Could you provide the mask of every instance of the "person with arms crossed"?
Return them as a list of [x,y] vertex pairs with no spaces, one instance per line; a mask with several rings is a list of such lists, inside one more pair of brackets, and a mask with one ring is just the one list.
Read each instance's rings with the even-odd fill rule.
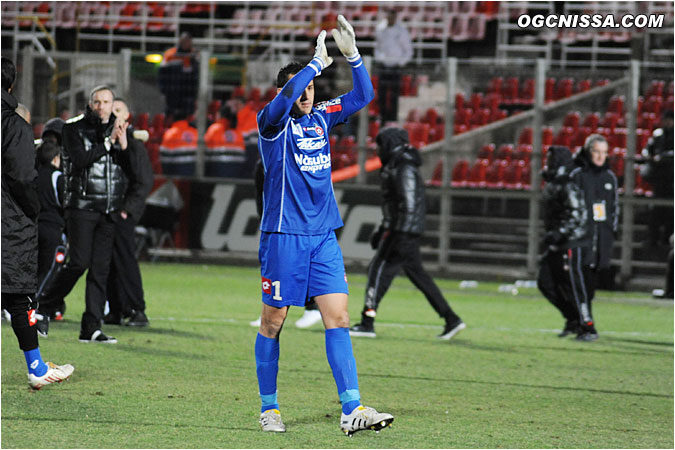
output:
[[16,67],[10,59],[1,58],[2,133],[1,224],[2,274],[1,280],[2,308],[10,312],[12,329],[24,354],[28,370],[28,379],[30,387],[37,390],[46,385],[67,380],[75,369],[71,364],[59,365],[43,361],[38,343],[34,305],[31,299],[37,288],[37,256],[38,250],[37,219],[40,207],[36,186],[35,153],[31,126],[14,111],[18,103],[11,93],[16,77]]
[[305,66],[295,62],[285,65],[277,75],[277,96],[260,111],[257,117],[259,133],[258,146],[265,173],[259,254],[262,280],[262,304],[261,324],[255,343],[255,356],[261,406],[260,425],[264,432],[284,432],[277,396],[277,381],[279,354],[279,337],[290,306],[304,306],[310,298],[314,297],[321,313],[324,325],[327,358],[333,373],[342,407],[340,427],[348,436],[359,430],[371,429],[378,431],[392,423],[393,416],[361,405],[356,366],[349,334],[348,291],[343,259],[334,230],[343,226],[332,187],[330,148],[327,137],[331,129],[368,104],[373,99],[373,88],[356,46],[353,29],[343,16],[338,16],[338,29],[331,31],[339,49],[352,67],[353,90],[344,95],[314,107],[314,79],[334,61],[327,53],[324,30],[318,36],[315,57]]

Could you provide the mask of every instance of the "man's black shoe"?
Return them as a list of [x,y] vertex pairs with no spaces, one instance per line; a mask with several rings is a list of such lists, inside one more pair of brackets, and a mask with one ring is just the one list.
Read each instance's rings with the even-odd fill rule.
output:
[[565,325],[563,331],[557,336],[562,338],[572,334],[578,334],[579,330],[579,322],[577,321],[572,321],[568,320]]
[[446,323],[443,332],[436,337],[443,340],[448,340],[455,336],[458,333],[466,328],[466,326],[460,319],[452,323]]
[[129,319],[126,323],[127,326],[144,327],[149,325],[149,321],[147,317],[143,311],[134,311]]
[[81,332],[79,338],[79,342],[86,343],[96,343],[115,344],[118,342],[114,337],[110,336],[106,336],[101,330],[95,330],[91,335],[85,336]]
[[109,312],[104,318],[103,321],[104,324],[111,325],[122,325],[122,316],[118,313]]
[[49,320],[49,316],[45,314],[41,314],[36,312],[35,314],[36,322],[36,327],[38,335],[39,336],[44,338],[48,338]]
[[350,336],[375,338],[376,334],[374,330],[374,326],[372,325],[369,326],[363,323],[358,324],[353,326],[349,329]]
[[597,332],[595,331],[585,331],[587,332],[582,332],[577,335],[576,340],[580,341],[591,342],[597,340],[599,336]]

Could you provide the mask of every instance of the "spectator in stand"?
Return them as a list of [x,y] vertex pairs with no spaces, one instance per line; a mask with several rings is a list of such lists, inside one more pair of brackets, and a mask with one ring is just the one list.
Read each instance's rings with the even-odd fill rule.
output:
[[198,133],[196,128],[188,121],[186,116],[179,115],[178,120],[174,122],[170,128],[164,132],[160,148],[160,159],[163,175],[186,176],[192,176],[195,174],[196,160],[196,154],[198,142]]
[[[128,148],[127,123],[116,118],[112,111],[114,95],[112,89],[106,86],[98,86],[91,91],[85,114],[68,121],[63,130],[64,154],[64,172],[66,176],[65,213],[69,242],[69,259],[48,288],[43,291],[39,299],[40,307],[48,307],[57,299],[62,298],[70,292],[80,277],[87,271],[87,278],[85,298],[85,310],[82,317],[79,342],[115,344],[118,340],[104,334],[101,329],[106,298],[106,285],[109,272],[114,234],[113,216],[120,215],[127,186],[127,175],[124,167],[128,166]],[[48,330],[48,320],[39,323],[45,335]]]
[[[661,199],[673,199],[674,191],[674,176],[673,149],[674,145],[673,110],[668,110],[663,113],[660,128],[655,129],[642,154],[646,162],[643,166],[642,173],[643,179],[652,185],[654,198]],[[648,242],[651,247],[666,246],[669,238],[673,233],[673,206],[652,206],[649,223],[649,238]]]
[[[64,178],[60,169],[61,163],[61,147],[49,138],[38,147],[37,153],[38,171],[38,194],[41,206],[38,218],[38,287],[36,299],[62,268],[66,255],[66,248],[65,221],[63,208]],[[41,309],[42,314],[48,314],[51,320],[61,321],[65,312],[65,301],[61,298],[53,302],[51,307]]]
[[51,142],[57,144],[60,148],[62,145],[62,131],[65,121],[58,117],[50,119],[45,123],[40,139],[35,139],[35,145],[38,146],[45,142]]
[[[154,177],[151,164],[146,150],[142,142],[134,137],[139,130],[134,130],[131,124],[127,129],[129,134],[128,145],[128,165],[127,170],[129,181],[122,208],[119,215],[113,215],[114,231],[114,240],[110,271],[107,284],[107,296],[110,312],[104,318],[104,324],[122,325],[124,318],[126,326],[148,326],[149,322],[145,312],[146,307],[141,274],[136,256],[135,228],[144,212],[146,199],[154,184]],[[127,122],[130,115],[126,102],[120,98],[116,98],[113,103],[113,112],[119,120]]]
[[559,336],[564,337],[576,332],[578,341],[592,341],[598,338],[591,313],[586,290],[589,265],[583,264],[592,237],[589,233],[588,215],[583,192],[575,182],[571,180],[570,173],[574,167],[572,155],[567,147],[551,146],[548,151],[546,164],[542,174],[546,184],[542,194],[545,234],[543,242],[546,248],[541,260],[537,283],[539,290],[562,314],[566,321],[565,326]]
[[374,323],[377,309],[383,297],[401,268],[416,287],[421,290],[429,303],[439,316],[445,320],[444,330],[438,337],[444,340],[448,340],[467,327],[451,308],[433,280],[423,268],[419,249],[421,236],[425,228],[426,212],[426,205],[424,183],[419,172],[422,160],[418,150],[410,145],[407,131],[399,128],[385,128],[376,137],[378,155],[382,162],[382,168],[380,173],[383,197],[383,222],[371,238],[371,245],[376,252],[369,266],[364,305],[360,323],[350,327],[350,336],[375,337]]
[[[596,288],[600,285],[599,280],[602,274],[611,273],[609,270],[615,237],[618,232],[619,214],[618,181],[616,176],[609,167],[608,153],[609,149],[607,140],[601,135],[597,134],[588,136],[583,146],[575,158],[576,168],[571,172],[570,176],[583,192],[586,206],[588,210],[588,235],[591,239],[591,245],[583,262],[587,267],[587,292],[589,305],[591,309]],[[604,286],[612,286],[614,280],[609,280]]]
[[172,120],[191,116],[195,110],[195,105],[198,89],[199,71],[198,54],[193,47],[192,36],[187,32],[183,32],[180,36],[178,45],[165,51],[158,72],[159,89],[165,97],[166,107],[165,111],[167,119]]
[[413,55],[412,42],[409,34],[405,26],[397,22],[395,9],[391,8],[387,13],[387,25],[376,32],[375,54],[376,72],[379,78],[378,85],[378,101],[382,125],[398,121],[398,99],[400,87],[401,69],[411,61]]
[[37,288],[37,252],[38,248],[37,219],[40,206],[36,186],[35,154],[33,144],[33,133],[30,125],[15,112],[18,103],[11,93],[16,77],[16,68],[12,61],[3,57],[1,61],[2,158],[1,233],[2,272],[1,295],[2,308],[11,314],[11,325],[27,364],[29,387],[39,389],[43,386],[68,379],[75,369],[70,363],[60,366],[42,360],[36,328],[36,315],[31,297]]

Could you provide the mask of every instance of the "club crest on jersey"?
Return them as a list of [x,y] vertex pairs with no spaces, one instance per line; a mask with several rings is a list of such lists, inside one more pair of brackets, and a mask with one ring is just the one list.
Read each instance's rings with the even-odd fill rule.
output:
[[318,135],[316,136],[323,136],[324,132],[321,126],[317,125],[313,125],[315,126],[308,127],[304,127],[303,130],[306,131],[312,131]]
[[271,287],[272,285],[271,280],[264,277],[262,277],[262,291],[267,294],[271,294]]

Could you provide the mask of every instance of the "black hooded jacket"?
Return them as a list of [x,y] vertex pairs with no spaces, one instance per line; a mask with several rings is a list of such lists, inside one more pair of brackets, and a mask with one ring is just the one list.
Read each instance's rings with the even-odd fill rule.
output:
[[424,183],[419,172],[419,167],[422,162],[421,157],[417,149],[409,146],[407,133],[404,129],[388,128],[379,133],[376,139],[379,149],[379,155],[383,166],[380,173],[383,196],[383,217],[382,228],[395,231],[420,235],[424,232],[426,211]]
[[545,242],[560,249],[565,249],[588,246],[591,242],[588,227],[588,211],[585,204],[584,195],[580,188],[572,181],[569,174],[573,166],[572,154],[566,147],[551,146],[548,151],[547,167],[543,175],[547,182],[542,195],[544,206],[543,210],[544,216],[544,224],[546,233]]
[[65,207],[69,208],[102,212],[106,214],[123,208],[123,203],[128,181],[121,165],[128,167],[128,152],[122,150],[116,142],[108,152],[103,139],[110,136],[114,125],[115,117],[112,113],[107,124],[103,124],[98,116],[87,106],[84,114],[68,120],[63,129],[63,144],[64,152],[63,165],[66,178],[65,189]]
[[3,88],[2,93],[2,176],[1,205],[2,293],[33,294],[37,287],[37,258],[38,246],[36,221],[40,206],[37,191],[35,160],[36,155],[33,143],[33,133],[30,125],[15,112],[17,100]]
[[571,178],[583,191],[588,214],[588,234],[591,239],[591,250],[590,259],[586,262],[594,268],[604,268],[609,267],[610,263],[615,234],[618,230],[619,212],[618,185],[616,176],[609,167],[609,159],[601,167],[595,166],[587,149],[582,148],[577,154],[574,161],[577,166],[570,174]]

